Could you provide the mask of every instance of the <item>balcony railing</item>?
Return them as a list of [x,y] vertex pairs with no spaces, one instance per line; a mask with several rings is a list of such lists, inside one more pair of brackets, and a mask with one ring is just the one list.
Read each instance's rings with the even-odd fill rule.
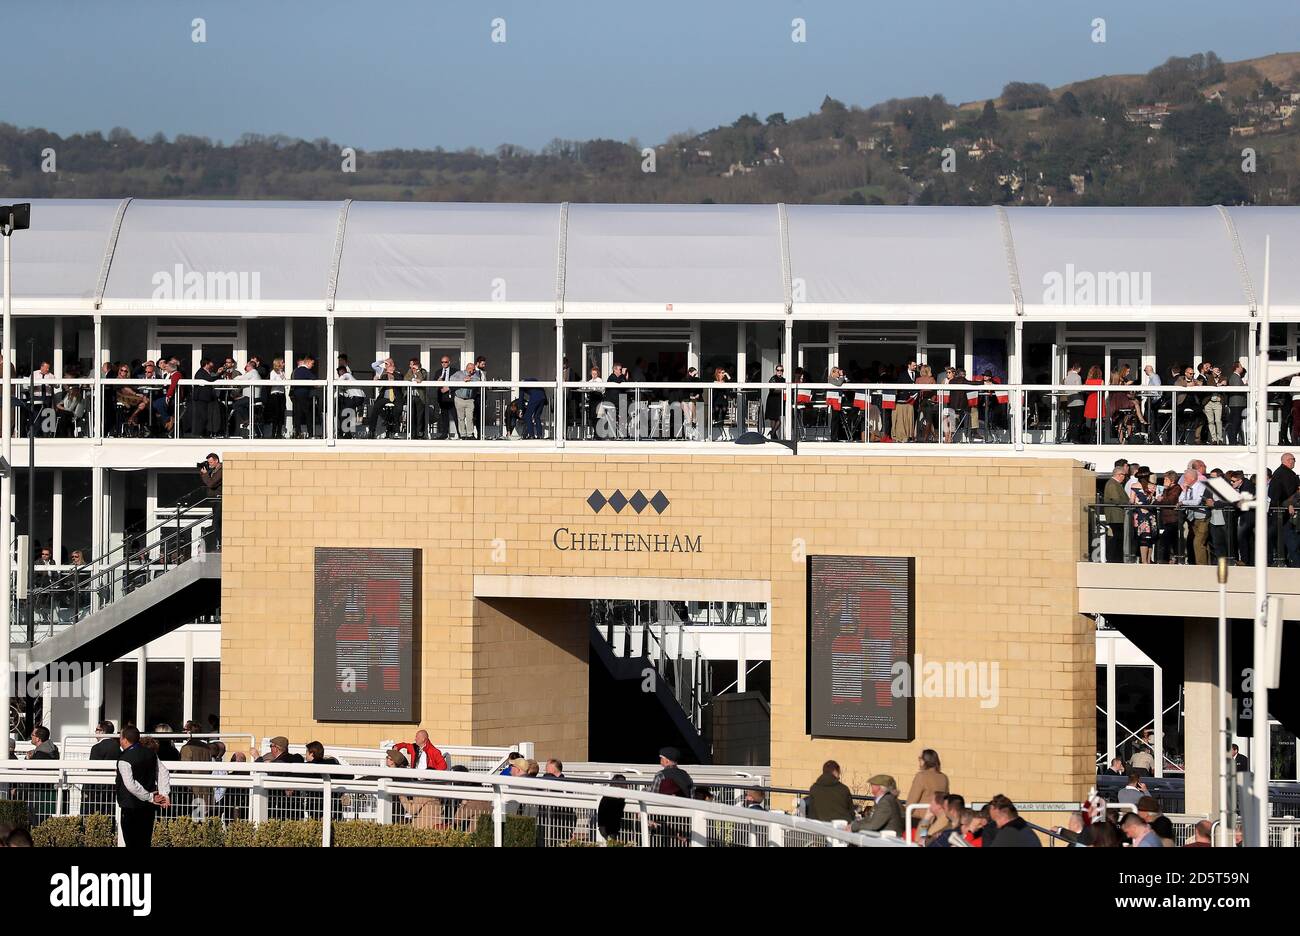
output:
[[[1253,510],[1241,510],[1227,504],[1199,507],[1097,503],[1087,505],[1088,543],[1084,561],[1105,563],[1174,564],[1216,564],[1221,556],[1234,565],[1254,565],[1255,517]],[[1268,510],[1267,563],[1277,567],[1300,567],[1300,515],[1284,507]]]
[[[441,385],[431,381],[328,380],[257,382],[182,380],[169,390],[168,380],[70,378],[36,384],[15,383],[13,432],[20,439],[33,430],[38,439],[110,439],[375,440],[413,442],[449,440],[583,442],[730,442],[749,431],[800,444],[983,446],[1196,447],[1214,445],[1242,449],[1254,445],[1253,391],[1245,387],[1138,387],[1018,384],[715,383],[711,382],[495,381]],[[1268,444],[1287,444],[1292,434],[1292,389],[1269,388]],[[563,431],[557,434],[557,402],[563,397]]]

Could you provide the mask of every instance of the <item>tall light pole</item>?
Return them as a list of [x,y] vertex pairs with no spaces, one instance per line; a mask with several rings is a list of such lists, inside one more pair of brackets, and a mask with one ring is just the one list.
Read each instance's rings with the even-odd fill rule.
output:
[[[1215,844],[1226,847],[1231,844],[1229,829],[1229,772],[1227,760],[1231,738],[1229,732],[1230,694],[1228,688],[1227,639],[1227,586],[1229,566],[1227,557],[1219,557],[1217,573],[1219,595],[1218,660],[1218,697],[1217,701],[1219,729],[1218,735],[1219,751],[1218,763],[1219,793],[1219,812],[1218,819],[1219,841]],[[1257,509],[1256,523],[1260,522]]]
[[0,714],[4,728],[4,743],[0,745],[0,761],[7,760],[9,755],[12,668],[11,651],[12,557],[11,548],[12,436],[12,387],[11,378],[12,356],[6,352],[12,343],[11,298],[11,238],[12,232],[30,227],[30,203],[0,206],[0,237],[3,241],[3,342],[4,359],[0,364],[2,390],[0,397],[0,504],[0,639],[4,640],[0,652]]
[[[1268,788],[1270,762],[1268,729],[1268,694],[1265,671],[1266,631],[1268,612],[1267,574],[1268,568],[1267,537],[1269,510],[1280,505],[1268,504],[1265,511],[1258,507],[1266,501],[1264,486],[1267,470],[1267,395],[1269,364],[1271,238],[1266,235],[1264,257],[1264,287],[1254,380],[1256,385],[1255,400],[1256,470],[1255,571],[1252,684],[1253,688],[1251,761],[1253,768],[1252,797],[1247,799],[1255,813],[1245,825],[1251,834],[1247,845],[1268,847]],[[1280,516],[1279,523],[1286,521]]]

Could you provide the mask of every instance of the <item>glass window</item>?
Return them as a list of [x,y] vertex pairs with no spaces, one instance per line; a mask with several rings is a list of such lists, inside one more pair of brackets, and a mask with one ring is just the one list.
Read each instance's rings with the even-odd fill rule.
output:
[[202,727],[203,731],[216,731],[219,727],[220,689],[220,661],[195,661],[193,671],[194,675],[193,698],[193,717]]
[[173,507],[203,486],[196,468],[192,470],[160,470],[157,474],[157,505],[160,510]]
[[62,562],[66,564],[73,549],[82,549],[85,556],[90,557],[92,533],[92,478],[90,470],[65,468],[62,472]]
[[117,716],[116,724],[119,728],[128,724],[136,724],[137,679],[138,665],[135,661],[110,664],[120,669],[121,694],[120,692],[121,703]]
[[182,715],[183,707],[184,664],[180,662],[164,662],[146,661],[146,685],[145,706],[147,729],[152,730],[162,723],[170,725],[175,732],[182,728],[184,721]]
[[[274,359],[283,357],[285,346],[284,341],[285,331],[283,319],[269,318],[252,319],[247,322],[247,356],[258,356],[265,367],[269,368]],[[245,362],[239,361],[240,366]]]
[[1225,323],[1205,323],[1202,327],[1202,360],[1208,361],[1221,368],[1225,376],[1245,349],[1246,339],[1245,326]]
[[1173,324],[1157,324],[1156,329],[1156,362],[1157,370],[1164,384],[1172,383],[1171,369],[1175,367],[1183,368],[1193,364],[1193,324],[1175,323]]
[[28,489],[30,472],[23,470],[15,472],[13,515],[16,519],[16,535],[34,535],[36,548],[53,545],[53,489],[54,471],[50,469],[37,469],[36,475],[35,500],[31,514],[28,508]]

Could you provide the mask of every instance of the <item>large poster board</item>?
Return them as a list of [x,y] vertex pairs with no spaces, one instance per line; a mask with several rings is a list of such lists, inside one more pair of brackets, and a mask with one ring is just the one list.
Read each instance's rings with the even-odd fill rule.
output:
[[914,738],[914,699],[911,678],[903,683],[909,691],[896,696],[893,691],[898,664],[913,665],[915,616],[914,588],[915,576],[913,557],[809,556],[808,561],[807,620],[807,733],[817,737],[909,741]]
[[415,640],[418,628],[420,550],[405,548],[316,547],[315,554],[314,681],[313,706],[316,721],[358,721],[415,722]]

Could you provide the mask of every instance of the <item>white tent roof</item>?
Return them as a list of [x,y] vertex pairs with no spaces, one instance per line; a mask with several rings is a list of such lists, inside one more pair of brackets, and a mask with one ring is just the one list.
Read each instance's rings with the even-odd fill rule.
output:
[[373,203],[353,202],[348,212],[335,307],[336,314],[423,312],[489,314],[503,309],[515,316],[528,313],[553,315],[556,310],[560,206],[540,204]]
[[[127,209],[113,254],[103,304],[105,311],[213,310],[228,311],[299,310],[322,310],[339,224],[340,204],[324,202],[133,200]],[[33,224],[39,217],[33,206]]]
[[1300,252],[1300,210],[1288,207],[1248,207],[1229,209],[1240,241],[1257,303],[1263,304],[1265,237],[1271,237],[1270,294],[1271,315],[1300,316],[1300,266],[1293,260]]
[[713,316],[743,318],[780,317],[785,309],[779,215],[777,205],[741,206],[672,205],[570,205],[566,248],[564,314],[598,317],[625,315],[650,318],[666,316],[687,319]]
[[[20,299],[24,307],[34,310],[59,308],[70,311],[93,311],[106,250],[121,200],[74,200],[56,199],[33,202],[33,227],[29,230],[14,233],[11,243],[16,310]],[[7,199],[5,204],[22,199]]]
[[995,208],[792,206],[787,207],[794,311],[812,316],[838,317],[854,308],[906,318],[947,313],[969,318],[993,313],[1002,318],[1015,313],[1014,299],[998,213]]
[[567,316],[607,318],[780,318],[789,304],[797,319],[1009,318],[1015,314],[1017,288],[1030,318],[1110,321],[1128,317],[1245,320],[1263,297],[1263,237],[1273,236],[1272,303],[1279,318],[1300,317],[1300,269],[1281,260],[1300,249],[1300,208],[980,208],[816,206],[574,205],[146,200],[34,200],[31,228],[12,237],[15,312],[242,314],[438,316],[442,315]]
[[1058,319],[1067,317],[1102,320],[1145,315],[1156,309],[1182,309],[1201,318],[1243,315],[1249,311],[1247,294],[1226,220],[1217,208],[1011,208],[1007,210],[1022,287],[1026,314]]

